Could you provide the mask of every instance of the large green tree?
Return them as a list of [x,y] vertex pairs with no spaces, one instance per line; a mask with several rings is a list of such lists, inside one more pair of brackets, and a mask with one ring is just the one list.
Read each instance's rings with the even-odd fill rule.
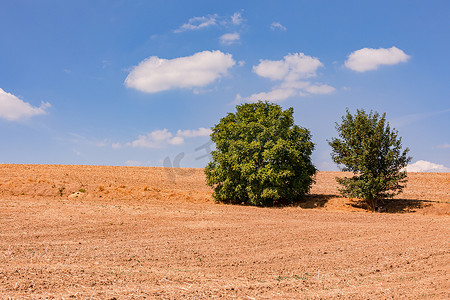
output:
[[205,169],[207,184],[214,188],[213,196],[218,202],[241,203],[260,206],[268,206],[291,203],[302,198],[310,189],[316,170],[311,161],[310,157],[314,147],[309,130],[295,125],[293,117],[293,107],[283,111],[279,105],[266,102],[238,105],[236,113],[228,113],[212,130],[211,139],[216,145],[216,150],[212,152],[213,159]]
[[407,178],[405,168],[411,159],[408,155],[409,149],[402,150],[401,138],[395,129],[391,129],[385,115],[380,116],[376,111],[368,114],[363,110],[358,110],[354,116],[347,110],[347,114],[343,116],[341,124],[335,123],[340,138],[334,138],[328,143],[332,148],[331,154],[333,161],[341,166],[342,171],[353,172],[353,177],[341,178],[335,178],[341,186],[340,191],[343,196],[364,199],[371,210],[375,210],[380,199],[389,198],[401,193],[406,184]]

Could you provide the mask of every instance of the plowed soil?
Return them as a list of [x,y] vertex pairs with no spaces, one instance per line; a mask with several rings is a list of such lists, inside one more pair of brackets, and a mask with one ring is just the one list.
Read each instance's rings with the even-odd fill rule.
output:
[[0,165],[0,294],[3,299],[178,299],[233,298],[242,299],[399,298],[410,299],[421,298],[450,299],[450,173],[409,173],[408,188],[396,199],[382,204],[381,212],[367,212],[359,201],[339,197],[334,177],[346,175],[338,172],[320,172],[308,198],[288,207],[263,208],[215,204],[201,169],[41,165]]

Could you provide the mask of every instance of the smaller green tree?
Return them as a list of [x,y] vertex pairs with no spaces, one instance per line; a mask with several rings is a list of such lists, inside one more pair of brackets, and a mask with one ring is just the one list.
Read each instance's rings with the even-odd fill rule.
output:
[[340,170],[354,173],[354,177],[344,178],[335,178],[341,186],[340,191],[343,196],[364,199],[372,212],[377,208],[379,199],[390,198],[401,193],[407,182],[407,175],[405,168],[411,159],[408,155],[409,149],[402,150],[401,138],[395,129],[391,129],[385,115],[381,116],[376,112],[368,114],[363,110],[358,110],[354,116],[347,110],[347,114],[343,116],[341,124],[335,123],[340,138],[333,138],[329,144],[332,148],[331,156],[334,162],[341,166]]
[[216,150],[212,152],[213,161],[209,163],[205,170],[208,185],[214,188],[213,197],[219,202],[243,203],[251,205],[264,206],[271,206],[275,203],[287,204],[301,199],[309,190],[313,181],[316,170],[310,159],[311,154],[314,147],[309,130],[298,126],[294,124],[292,107],[283,111],[281,106],[266,102],[255,103],[238,105],[236,113],[230,113],[220,120],[219,124],[212,128],[211,140],[216,143]]

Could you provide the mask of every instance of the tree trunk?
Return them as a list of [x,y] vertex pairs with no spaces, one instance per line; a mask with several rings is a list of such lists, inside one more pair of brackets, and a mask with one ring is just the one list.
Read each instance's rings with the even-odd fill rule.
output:
[[379,199],[374,199],[371,198],[367,199],[367,202],[370,210],[373,212],[375,211],[377,206],[378,200]]

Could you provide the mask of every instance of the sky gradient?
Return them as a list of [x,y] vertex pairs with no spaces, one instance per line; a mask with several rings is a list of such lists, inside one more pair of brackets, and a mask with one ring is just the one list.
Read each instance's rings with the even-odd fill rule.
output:
[[66,164],[161,166],[204,167],[209,159],[207,152],[214,147],[209,141],[210,128],[240,103],[267,99],[285,108],[294,107],[295,124],[310,129],[316,146],[312,159],[318,170],[338,170],[331,160],[328,140],[337,135],[335,128],[348,107],[351,112],[361,109],[385,112],[390,125],[399,131],[404,147],[409,147],[412,158],[409,171],[450,172],[450,1],[214,1],[30,1],[0,1],[0,133],[2,137],[0,163]]

